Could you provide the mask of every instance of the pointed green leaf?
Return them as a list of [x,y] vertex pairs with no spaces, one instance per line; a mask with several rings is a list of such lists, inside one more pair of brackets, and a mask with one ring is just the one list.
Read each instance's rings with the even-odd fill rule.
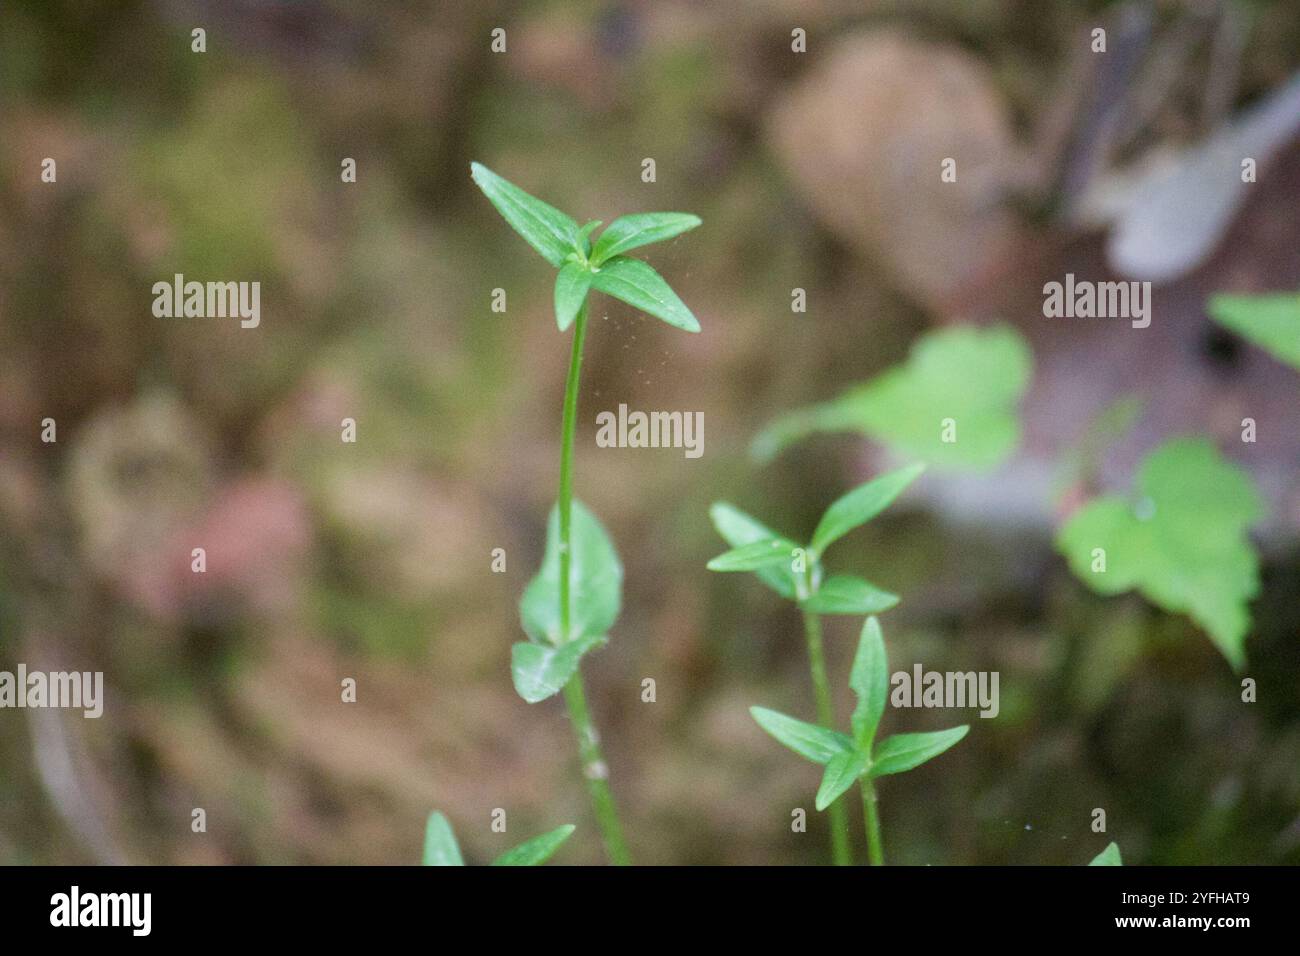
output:
[[826,809],[858,780],[866,769],[866,756],[859,752],[848,752],[837,755],[828,762],[815,801],[816,810],[821,811]]
[[672,238],[700,225],[702,220],[694,214],[671,213],[645,213],[623,216],[613,221],[597,241],[590,257],[593,264],[597,266],[613,257],[638,247]]
[[607,261],[593,274],[593,287],[663,320],[669,324],[690,332],[700,332],[699,322],[658,273],[643,261],[620,256]]
[[751,707],[750,711],[757,723],[779,742],[813,762],[820,764],[826,764],[837,755],[853,751],[852,741],[844,734],[813,724],[802,721],[763,707]]
[[423,855],[423,866],[464,866],[462,855],[450,824],[441,813],[435,812],[430,814],[427,821]]
[[1113,840],[1106,848],[1090,861],[1089,866],[1122,866],[1123,864],[1119,848]]
[[898,603],[899,597],[861,579],[845,575],[835,575],[824,581],[816,593],[801,603],[801,607],[810,612],[837,615],[857,615],[878,613],[890,609]]
[[585,637],[604,637],[618,618],[621,602],[622,566],[613,545],[601,524],[581,502],[574,500],[572,504],[570,579],[570,630],[568,635],[560,635],[559,584],[559,524],[558,507],[552,509],[549,521],[545,555],[541,569],[526,588],[520,603],[521,620],[525,631],[533,641],[558,645]]
[[1258,559],[1248,536],[1248,528],[1264,515],[1264,505],[1248,473],[1222,457],[1210,442],[1197,437],[1166,441],[1143,461],[1137,476],[1137,493],[1131,499],[1113,495],[1096,498],[1078,510],[1063,526],[1055,542],[1077,576],[1097,593],[1116,594],[1136,588],[1149,600],[1171,612],[1187,614],[1202,627],[1236,670],[1244,664],[1244,641],[1250,626],[1249,603],[1259,589]]
[[924,464],[915,464],[880,476],[857,487],[834,502],[826,511],[814,532],[810,548],[818,555],[823,554],[829,545],[851,531],[864,524],[881,512],[924,471]]
[[908,771],[946,751],[966,736],[969,729],[968,724],[937,732],[897,734],[885,739],[877,748],[872,760],[871,775],[876,777]]
[[1210,299],[1209,312],[1216,321],[1266,350],[1280,360],[1300,370],[1300,294],[1286,293],[1259,296],[1217,295]]
[[575,826],[570,824],[562,826],[525,842],[507,851],[492,862],[491,866],[534,866],[542,864],[553,855],[575,830]]
[[557,647],[547,644],[531,642],[516,642],[512,648],[511,673],[516,692],[528,703],[536,703],[549,698],[562,690],[577,670],[583,655],[608,641],[604,636],[583,636]]
[[554,267],[559,268],[570,252],[578,251],[579,245],[579,229],[577,223],[567,215],[524,191],[480,164],[471,162],[472,178],[503,217],[526,241]]
[[864,625],[850,675],[850,686],[859,699],[851,718],[851,729],[858,749],[868,753],[884,710],[888,694],[889,680],[887,654],[878,620],[874,616],[868,618]]
[[[909,457],[922,459],[939,468],[988,470],[1006,459],[1019,442],[1020,425],[1016,407],[1027,388],[1032,373],[1032,357],[1026,341],[1008,325],[986,328],[961,326],[930,333],[918,340],[906,362],[890,369],[832,401],[788,412],[759,433],[750,450],[758,461],[768,461],[788,446],[816,433],[851,431],[864,434]],[[945,425],[951,418],[952,434]]]
[[731,550],[710,560],[707,565],[708,570],[723,572],[753,571],[778,565],[792,566],[793,552],[798,550],[798,545],[788,539],[773,538],[750,543]]
[[[713,525],[721,537],[734,548],[757,541],[783,537],[751,516],[726,502],[717,502],[710,507],[710,515]],[[785,598],[794,599],[796,592],[793,570],[787,565],[766,567],[755,572],[761,581]]]
[[561,332],[565,331],[574,320],[583,305],[591,285],[592,273],[578,262],[565,262],[557,274],[554,292],[554,304],[557,326]]

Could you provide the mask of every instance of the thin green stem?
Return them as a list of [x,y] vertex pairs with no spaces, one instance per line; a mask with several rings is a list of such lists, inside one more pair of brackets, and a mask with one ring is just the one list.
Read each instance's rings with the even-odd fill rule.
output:
[[616,866],[631,865],[631,858],[623,836],[621,826],[611,790],[608,783],[608,766],[603,759],[597,735],[588,713],[582,676],[579,670],[564,687],[564,694],[578,742],[583,774],[586,781],[608,858]]
[[[627,865],[631,862],[608,781],[608,766],[603,757],[595,728],[590,718],[580,669],[564,687],[564,696],[577,739],[582,767],[608,858],[614,865]],[[572,480],[578,392],[588,312],[585,302],[575,319],[571,357],[564,398],[561,462],[559,486],[560,632],[563,639],[568,639],[571,618],[570,595]]]
[[561,640],[567,640],[569,636],[570,614],[570,590],[572,487],[572,478],[579,384],[588,313],[585,302],[575,319],[570,364],[566,381],[562,425],[562,443],[558,498],[560,545],[560,578],[559,585]]
[[869,858],[871,865],[879,866],[884,864],[881,834],[877,805],[877,799],[873,780],[868,776],[863,776],[860,781],[868,846]]
[[[834,727],[834,716],[830,688],[825,665],[820,617],[816,614],[805,610],[803,616],[818,722],[825,727]],[[847,809],[842,798],[833,802],[828,809],[831,830],[832,858],[835,865],[851,865],[852,860]]]

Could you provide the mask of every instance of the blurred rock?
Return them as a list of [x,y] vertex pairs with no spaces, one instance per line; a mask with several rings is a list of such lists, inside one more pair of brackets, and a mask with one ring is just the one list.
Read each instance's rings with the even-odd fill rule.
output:
[[[990,273],[1011,250],[1016,231],[1011,215],[999,206],[998,176],[1016,160],[1007,112],[987,66],[956,48],[918,40],[894,31],[880,31],[844,39],[776,102],[767,119],[768,135],[779,158],[800,191],[829,228],[858,250],[881,262],[904,291],[940,311],[963,289]],[[956,182],[941,182],[941,163],[948,157],[956,160]]]

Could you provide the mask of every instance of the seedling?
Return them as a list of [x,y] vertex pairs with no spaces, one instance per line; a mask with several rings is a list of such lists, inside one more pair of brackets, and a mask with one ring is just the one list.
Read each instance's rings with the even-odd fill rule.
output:
[[[491,866],[533,866],[542,864],[553,855],[575,830],[573,825],[567,824],[525,842],[503,853],[492,862]],[[436,812],[430,814],[427,822],[422,865],[431,866],[463,866],[464,862],[459,846],[451,826],[443,814]]]
[[588,315],[588,294],[592,289],[611,295],[682,330],[699,332],[698,321],[658,273],[646,263],[624,254],[635,248],[674,237],[700,225],[700,218],[686,213],[642,213],[617,218],[592,242],[599,220],[580,225],[571,217],[529,194],[475,162],[471,176],[503,217],[557,272],[553,299],[558,330],[574,329],[563,407],[558,501],[549,520],[545,555],[541,570],[527,586],[520,603],[521,620],[529,641],[515,644],[512,650],[512,675],[516,691],[531,704],[563,691],[577,738],[585,776],[609,860],[620,865],[631,863],[608,780],[608,770],[588,711],[580,670],[581,656],[605,643],[620,610],[622,569],[611,540],[595,516],[573,498],[573,454],[580,372]]
[[884,861],[874,782],[879,777],[909,771],[948,750],[968,733],[968,724],[937,732],[895,734],[876,744],[874,739],[885,707],[889,684],[888,663],[882,633],[876,616],[867,617],[848,681],[858,700],[850,721],[851,734],[847,735],[824,726],[810,724],[766,708],[750,708],[755,720],[774,738],[797,753],[826,768],[814,803],[819,811],[830,806],[856,782],[861,788],[870,863],[883,866]]
[[[821,518],[808,545],[802,547],[729,504],[716,502],[709,511],[716,530],[733,549],[707,563],[710,571],[753,571],[767,586],[798,605],[802,614],[818,720],[826,726],[834,722],[830,687],[825,667],[820,614],[853,615],[881,613],[897,604],[899,597],[865,580],[849,575],[833,575],[823,579],[822,555],[831,544],[879,514],[925,469],[918,464],[882,475],[862,485],[835,501]],[[830,815],[833,862],[847,866],[852,858],[847,811],[843,804],[832,802]]]

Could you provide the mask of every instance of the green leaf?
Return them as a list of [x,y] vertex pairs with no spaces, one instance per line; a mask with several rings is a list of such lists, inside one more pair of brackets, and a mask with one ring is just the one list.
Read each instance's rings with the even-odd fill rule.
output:
[[[1244,662],[1244,641],[1250,626],[1249,602],[1259,590],[1258,560],[1246,530],[1263,516],[1264,506],[1248,474],[1220,456],[1212,444],[1201,438],[1183,438],[1168,441],[1146,457],[1139,469],[1133,503],[1116,495],[1099,497],[1079,509],[1060,530],[1056,543],[1077,576],[1096,592],[1111,595],[1134,589],[1165,610],[1188,615],[1207,632],[1233,668],[1239,670]],[[1104,550],[1105,571],[1092,569],[1101,566],[1094,550]]]
[[885,739],[876,749],[870,771],[872,778],[908,771],[943,753],[965,737],[969,729],[968,724],[957,727],[935,732],[897,734]]
[[828,546],[846,534],[869,521],[883,510],[924,471],[924,464],[915,464],[885,474],[863,484],[839,498],[827,509],[814,532],[810,546],[812,551],[819,555],[823,554]]
[[1215,295],[1209,301],[1209,314],[1221,324],[1268,351],[1278,359],[1300,370],[1300,294],[1287,293],[1257,296]]
[[1090,861],[1089,866],[1122,866],[1123,864],[1119,848],[1113,840],[1106,848]]
[[592,282],[593,274],[579,263],[570,261],[565,263],[557,273],[554,294],[554,305],[557,324],[560,331],[565,331],[574,320],[584,303]]
[[623,216],[613,221],[597,241],[590,257],[592,264],[596,266],[631,249],[675,237],[700,225],[702,219],[692,214],[670,212],[666,213],[645,213]]
[[[717,502],[710,507],[710,515],[713,525],[721,537],[734,548],[762,540],[777,539],[783,537],[756,519],[726,502]],[[762,582],[786,599],[794,599],[796,594],[794,573],[788,564],[783,567],[771,566],[756,570],[756,574]]]
[[640,260],[619,256],[605,262],[593,276],[593,287],[663,320],[669,324],[689,332],[700,332],[700,327],[696,318],[655,270]]
[[536,642],[517,642],[512,646],[511,674],[516,691],[527,703],[536,703],[549,698],[562,690],[577,671],[582,655],[608,642],[605,636],[585,636],[557,647]]
[[816,594],[801,603],[802,608],[813,613],[837,615],[857,615],[877,613],[890,609],[898,603],[899,597],[862,579],[846,575],[834,575],[821,584]]
[[546,203],[532,196],[475,161],[471,166],[472,178],[503,217],[526,241],[554,267],[561,267],[569,253],[579,250],[579,227],[573,219]]
[[568,824],[531,839],[505,852],[492,862],[491,866],[534,866],[542,864],[553,855],[575,830],[575,825]]
[[531,640],[559,645],[575,640],[606,635],[618,617],[621,604],[622,567],[613,545],[601,524],[582,503],[574,499],[571,512],[570,609],[570,629],[567,635],[560,635],[559,582],[559,524],[558,507],[553,508],[549,519],[546,548],[542,568],[527,586],[520,603],[521,623]]
[[579,241],[582,247],[584,255],[589,259],[592,251],[592,244],[590,240],[590,236],[594,230],[600,226],[602,221],[598,220],[591,220],[584,224],[580,229],[578,235]]
[[427,821],[423,855],[423,866],[463,866],[464,862],[451,826],[443,814],[435,812],[430,814]]
[[815,801],[816,810],[821,811],[827,808],[856,782],[866,770],[867,762],[865,755],[859,752],[839,753],[828,762]]
[[[815,433],[853,431],[872,438],[909,457],[920,458],[941,469],[990,469],[1005,460],[1019,443],[1020,429],[1016,408],[1030,381],[1033,357],[1023,338],[1008,325],[989,328],[963,326],[930,333],[916,342],[907,361],[830,402],[789,412],[764,429],[755,439],[750,452],[759,461],[771,460],[786,447]],[[955,441],[945,441],[945,419],[953,419]]]
[[794,552],[799,546],[790,540],[781,538],[773,538],[749,543],[729,551],[710,560],[706,565],[709,570],[722,572],[753,571],[777,565],[791,566]]
[[857,748],[863,752],[869,752],[887,700],[889,683],[887,654],[878,620],[869,616],[864,625],[850,675],[850,686],[859,699],[851,718],[851,728]]
[[779,742],[809,760],[819,764],[826,764],[837,755],[853,751],[852,741],[844,734],[813,724],[802,721],[763,707],[751,707],[750,712],[758,724]]

